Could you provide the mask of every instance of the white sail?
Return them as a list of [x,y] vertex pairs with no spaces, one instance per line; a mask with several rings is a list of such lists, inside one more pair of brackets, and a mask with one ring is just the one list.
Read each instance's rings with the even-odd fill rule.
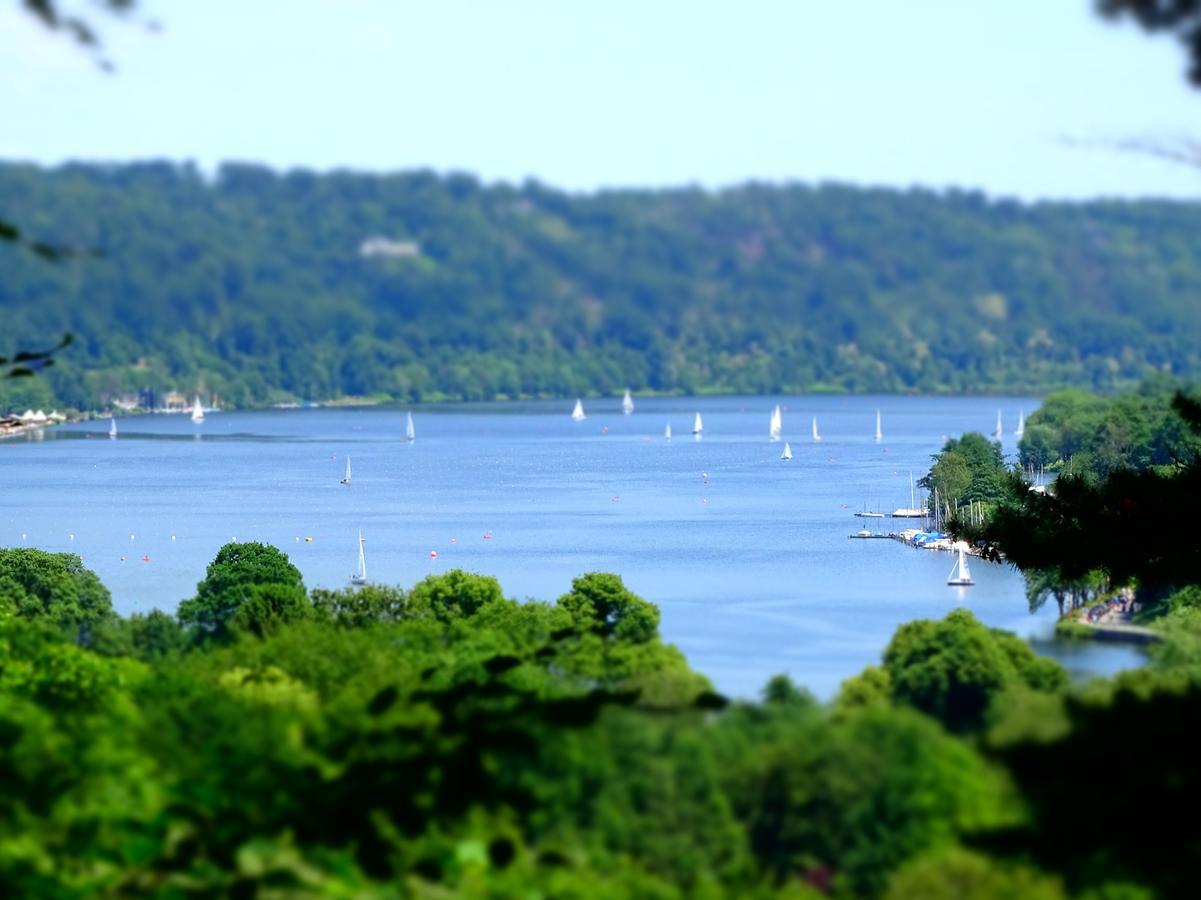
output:
[[782,415],[780,406],[776,405],[772,412],[769,425],[769,437],[771,441],[778,441],[782,433]]
[[200,422],[204,421],[205,415],[199,396],[195,396],[190,419],[194,422]]
[[785,442],[784,448],[780,458],[783,460],[791,460],[793,457],[792,451],[789,443]]
[[405,433],[405,439],[410,442],[415,441],[415,431],[413,419],[411,412],[407,413]]
[[812,438],[814,442],[820,442],[822,438],[819,432],[816,417],[813,417],[812,422]]
[[625,392],[622,402],[622,410],[624,415],[630,415],[634,410],[634,402],[628,388]]
[[698,410],[695,416],[693,429],[692,432],[695,435],[700,435],[703,430],[703,425],[701,415]]
[[1002,414],[1001,410],[998,410],[997,415],[996,427],[993,436],[998,441],[1002,440],[1003,435]]
[[958,558],[956,563],[948,577],[947,582],[950,585],[968,586],[974,584],[970,572],[964,551],[961,546],[958,550]]
[[118,431],[116,422],[115,417],[110,420],[109,438],[114,439],[118,436]]
[[349,485],[351,481],[351,460],[348,454],[346,462],[344,478],[342,479],[341,484]]
[[1019,414],[1018,424],[1014,434],[1017,438],[1021,439],[1024,435],[1025,426],[1024,421],[1024,411],[1020,411]]
[[670,441],[672,438],[672,430],[669,422],[665,427],[664,436],[666,440]]
[[883,439],[881,414],[878,409],[876,412],[876,424],[874,437],[875,441],[879,442]]
[[572,419],[576,421],[583,421],[586,417],[581,400],[577,399],[576,403],[571,415]]
[[356,571],[350,578],[352,584],[365,584],[367,580],[367,573],[365,560],[364,545],[365,541],[360,529],[358,544],[358,562]]

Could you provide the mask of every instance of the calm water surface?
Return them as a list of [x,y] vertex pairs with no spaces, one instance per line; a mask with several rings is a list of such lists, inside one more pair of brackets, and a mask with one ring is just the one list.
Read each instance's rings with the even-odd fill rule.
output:
[[[909,506],[909,472],[920,478],[945,437],[973,430],[992,432],[998,407],[1005,413],[1004,451],[1015,454],[1016,414],[1037,408],[1034,398],[779,397],[794,458],[786,463],[766,436],[773,397],[639,400],[634,415],[622,416],[617,398],[585,403],[588,419],[573,423],[568,402],[416,407],[417,441],[403,443],[404,411],[375,407],[210,414],[202,425],[177,414],[119,419],[120,438],[108,440],[108,421],[53,428],[40,437],[0,443],[8,500],[0,517],[0,544],[79,553],[107,584],[121,613],[173,607],[191,594],[220,545],[233,539],[269,542],[288,552],[310,586],[343,587],[355,565],[358,529],[364,530],[370,579],[408,586],[429,574],[457,567],[497,576],[508,596],[554,599],[585,571],[613,571],[663,611],[662,633],[725,693],[752,697],[772,674],[783,672],[827,698],[844,678],[875,662],[898,624],[966,606],[985,622],[1035,639],[1039,651],[1058,657],[1077,675],[1106,674],[1141,662],[1139,651],[1123,647],[1049,643],[1054,608],[1029,615],[1021,575],[1002,565],[973,562],[974,588],[946,587],[951,555],[910,549],[896,542],[847,540],[862,524],[853,511]],[[703,440],[689,434],[697,410],[704,416]],[[882,412],[884,441],[873,441],[876,408]],[[823,442],[809,438],[812,415],[818,416]],[[348,454],[352,460],[352,484],[340,486]],[[668,443],[662,433],[669,422],[676,437]]]

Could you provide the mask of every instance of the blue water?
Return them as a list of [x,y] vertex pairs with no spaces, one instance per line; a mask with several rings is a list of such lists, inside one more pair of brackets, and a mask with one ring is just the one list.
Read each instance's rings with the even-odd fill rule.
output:
[[[887,541],[847,540],[863,523],[852,511],[909,506],[909,472],[920,478],[945,437],[969,430],[992,432],[999,407],[1011,433],[1019,410],[1034,411],[1034,398],[823,397],[641,399],[633,416],[621,416],[618,398],[586,403],[587,420],[570,420],[571,403],[553,402],[434,406],[414,408],[418,440],[403,443],[404,411],[382,407],[213,413],[199,426],[179,414],[118,419],[120,438],[109,441],[107,420],[59,427],[32,438],[0,442],[8,501],[0,518],[0,544],[78,553],[106,584],[122,613],[173,607],[191,594],[220,545],[234,539],[267,541],[287,551],[310,586],[344,587],[356,562],[358,529],[364,530],[370,579],[409,586],[427,575],[458,567],[496,576],[510,597],[552,599],[568,590],[573,577],[589,571],[617,571],[632,590],[660,605],[663,634],[727,694],[753,697],[771,675],[784,672],[825,698],[845,679],[876,661],[898,624],[967,606],[986,623],[1038,639],[1050,635],[1055,610],[1028,613],[1021,574],[1003,565],[973,562],[974,588],[946,587],[952,557]],[[1039,650],[1059,657],[1076,675],[1105,674],[1140,663],[1139,651],[1114,645],[1066,646],[1039,642]],[[784,433],[796,456],[781,462],[781,445],[767,441],[769,412],[776,401],[784,406]],[[698,409],[705,419],[702,441],[689,434]],[[873,441],[876,408],[882,412],[884,441]],[[353,459],[351,486],[340,486],[347,454]],[[812,415],[818,416],[823,442],[809,439]],[[1013,454],[1016,440],[1007,433],[1003,448]],[[870,527],[904,527],[887,519]],[[662,437],[669,421],[676,438]]]

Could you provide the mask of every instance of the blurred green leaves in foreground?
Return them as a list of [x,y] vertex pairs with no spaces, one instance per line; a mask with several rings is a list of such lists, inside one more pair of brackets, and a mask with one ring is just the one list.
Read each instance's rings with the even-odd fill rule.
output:
[[382,585],[307,592],[285,553],[260,544],[229,544],[177,614],[114,615],[106,588],[73,555],[0,549],[0,876],[6,896],[517,897],[1124,897],[1185,896],[1201,832],[1195,822],[1154,823],[1163,810],[1197,805],[1196,742],[1187,728],[1201,693],[1201,644],[1185,644],[1146,670],[1072,689],[1064,672],[1012,636],[985,628],[966,611],[901,628],[877,666],[848,681],[835,701],[824,706],[781,675],[766,685],[762,702],[727,702],[658,633],[658,610],[609,574],[584,574],[555,602],[514,602],[492,578],[452,570],[405,590]]

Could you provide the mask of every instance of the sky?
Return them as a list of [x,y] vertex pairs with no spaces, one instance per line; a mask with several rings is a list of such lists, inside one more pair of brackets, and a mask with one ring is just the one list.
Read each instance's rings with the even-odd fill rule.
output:
[[1186,86],[1184,53],[1170,37],[1148,37],[1132,26],[1109,25],[1093,14],[1091,0],[876,0],[842,3],[819,0],[425,0],[141,0],[143,13],[163,24],[158,32],[98,15],[86,0],[72,0],[99,26],[117,72],[107,76],[68,39],[45,30],[9,0],[0,6],[0,160],[192,160],[210,171],[223,161],[263,162],[277,168],[468,171],[490,181],[537,180],[571,190],[693,184],[715,187],[751,180],[967,187],[1025,199],[1144,195],[1194,197],[1201,193],[1201,171],[1109,147],[1122,139],[1174,140],[1198,134],[1201,93]]

